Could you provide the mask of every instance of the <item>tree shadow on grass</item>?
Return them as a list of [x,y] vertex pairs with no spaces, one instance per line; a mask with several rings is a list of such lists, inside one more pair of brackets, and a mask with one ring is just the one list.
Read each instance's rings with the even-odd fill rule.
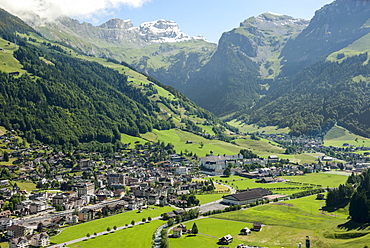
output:
[[346,207],[349,202],[349,200],[345,201],[344,203],[332,206],[326,206],[322,207],[322,210],[325,211],[330,212],[334,212],[341,208],[342,208]]
[[193,237],[196,237],[198,235],[194,234],[188,234],[187,236],[186,234],[186,238],[191,237],[189,238]]
[[362,223],[356,222],[352,220],[350,220],[346,222],[346,223],[338,225],[338,228],[346,229],[347,231],[354,230],[364,230],[370,227],[370,223]]

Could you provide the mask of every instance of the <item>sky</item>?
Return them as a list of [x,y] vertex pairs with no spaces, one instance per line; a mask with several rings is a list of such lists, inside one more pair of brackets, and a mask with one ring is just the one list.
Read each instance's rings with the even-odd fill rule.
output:
[[252,16],[257,16],[266,12],[271,12],[288,15],[296,18],[311,19],[316,11],[334,0],[16,0],[0,0],[0,6],[11,13],[26,19],[29,12],[36,13],[42,17],[51,20],[62,15],[66,15],[77,19],[81,22],[85,21],[95,25],[99,25],[112,18],[119,18],[125,20],[130,19],[135,26],[139,26],[143,22],[161,19],[170,20],[177,22],[181,30],[185,33],[191,36],[202,35],[209,41],[217,43],[223,32],[229,31],[239,26],[240,23]]

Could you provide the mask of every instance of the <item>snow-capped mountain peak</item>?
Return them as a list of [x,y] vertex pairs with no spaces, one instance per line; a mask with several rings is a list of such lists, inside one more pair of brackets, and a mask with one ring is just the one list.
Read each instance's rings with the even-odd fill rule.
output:
[[177,23],[173,21],[160,19],[160,20],[147,22],[142,23],[139,27],[139,31],[141,36],[147,40],[155,43],[170,42],[176,42],[185,41],[193,39],[192,37],[182,32],[179,28]]

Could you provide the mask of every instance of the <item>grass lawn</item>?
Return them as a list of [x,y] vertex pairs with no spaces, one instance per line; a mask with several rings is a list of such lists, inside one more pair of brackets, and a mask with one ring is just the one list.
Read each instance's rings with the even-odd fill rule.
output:
[[152,248],[152,235],[156,230],[164,221],[156,220],[149,223],[144,224],[121,230],[94,238],[84,241],[69,245],[69,247],[76,248],[93,248],[98,247],[111,248],[124,247],[147,248]]
[[12,184],[16,183],[18,187],[22,190],[27,190],[25,191],[30,192],[34,190],[37,190],[36,186],[37,185],[31,182],[25,182],[13,181],[11,182]]
[[307,174],[300,176],[285,176],[282,178],[296,182],[321,185],[324,187],[338,187],[340,183],[341,184],[344,184],[349,176],[341,175],[339,175],[327,173],[309,173],[311,174]]
[[142,213],[137,213],[137,211],[132,211],[116,215],[101,219],[96,220],[73,226],[69,227],[65,229],[58,235],[51,237],[51,242],[59,244],[64,242],[78,238],[84,237],[88,233],[92,234],[96,232],[101,232],[107,229],[107,227],[113,228],[113,226],[123,226],[126,224],[130,224],[133,219],[136,222],[141,221],[142,218],[155,217],[159,216],[163,213],[170,212],[175,208],[169,207],[155,207],[155,209],[151,208],[146,210],[143,210]]
[[200,205],[211,202],[222,199],[222,196],[227,195],[229,194],[226,193],[224,194],[210,194],[196,195],[196,198],[200,200]]
[[200,234],[195,235],[197,236],[183,236],[180,238],[169,238],[169,240],[170,248],[181,248],[188,247],[205,248],[218,247],[220,246],[215,244],[219,241],[216,238]]
[[185,235],[180,238],[169,238],[170,248],[195,247],[218,247],[221,245],[217,245],[218,239],[225,235],[230,234],[234,237],[233,246],[234,247],[238,244],[242,243],[241,240],[236,239],[241,229],[245,227],[251,228],[252,224],[234,221],[227,221],[218,219],[210,218],[205,218],[185,223],[188,228],[192,228],[194,221],[198,227],[199,233],[195,236],[187,236]]

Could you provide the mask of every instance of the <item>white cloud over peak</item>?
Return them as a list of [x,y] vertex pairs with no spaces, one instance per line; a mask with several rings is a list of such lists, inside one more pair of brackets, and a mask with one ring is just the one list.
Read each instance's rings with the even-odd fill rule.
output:
[[141,7],[144,3],[152,1],[150,0],[16,0],[0,0],[0,7],[3,8],[9,12],[22,18],[29,18],[35,14],[44,19],[51,21],[59,17],[64,16],[79,17],[90,18],[94,15],[105,15],[121,5],[125,5],[136,8]]

